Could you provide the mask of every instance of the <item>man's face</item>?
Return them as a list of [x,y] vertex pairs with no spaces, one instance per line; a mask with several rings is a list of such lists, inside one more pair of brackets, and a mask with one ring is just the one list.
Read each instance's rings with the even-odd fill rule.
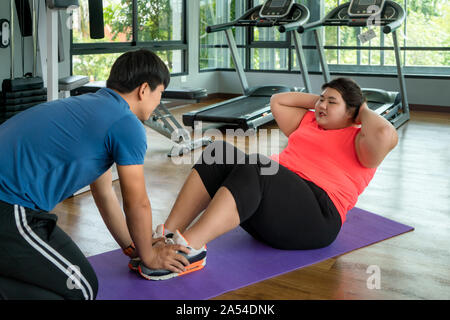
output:
[[144,119],[140,119],[143,120],[148,120],[151,115],[158,105],[160,104],[162,92],[164,91],[164,85],[160,83],[152,92],[151,87],[147,85],[144,91],[143,97],[141,102],[142,104],[142,114]]

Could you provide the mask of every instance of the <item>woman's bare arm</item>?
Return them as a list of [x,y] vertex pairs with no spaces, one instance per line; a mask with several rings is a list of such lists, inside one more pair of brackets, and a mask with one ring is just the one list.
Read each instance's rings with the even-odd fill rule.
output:
[[361,164],[368,168],[375,168],[381,163],[386,156],[398,143],[398,136],[396,130],[392,124],[383,117],[379,115],[375,112],[369,109],[365,102],[361,107],[356,122],[361,124],[361,130],[356,137],[355,142],[356,153]]
[[317,101],[320,97],[319,95],[297,92],[286,92],[273,95],[271,99],[271,111],[281,131],[287,136],[297,129],[303,117],[309,109],[314,109]]

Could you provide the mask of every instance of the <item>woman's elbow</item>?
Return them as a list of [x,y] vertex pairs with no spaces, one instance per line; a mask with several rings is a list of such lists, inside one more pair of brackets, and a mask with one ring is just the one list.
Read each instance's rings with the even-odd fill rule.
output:
[[270,101],[270,105],[272,112],[275,109],[278,104],[278,100],[277,95],[279,94],[275,94],[271,96]]
[[398,135],[396,130],[392,125],[388,125],[381,128],[380,129],[377,133],[377,139],[380,143],[381,145],[385,145],[386,147],[389,151],[395,148],[395,147],[398,143]]

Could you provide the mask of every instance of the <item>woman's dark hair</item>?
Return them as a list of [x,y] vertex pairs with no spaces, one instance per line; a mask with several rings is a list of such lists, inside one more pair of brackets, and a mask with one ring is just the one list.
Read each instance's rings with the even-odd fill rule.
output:
[[145,49],[141,49],[136,51],[130,51],[123,54],[115,61],[111,69],[109,77],[106,83],[107,88],[115,89],[121,93],[129,93],[144,83],[148,83],[152,91],[156,89],[157,86],[163,84],[166,89],[170,81],[170,73],[164,62],[153,52]]
[[327,88],[332,88],[338,91],[341,95],[346,104],[347,110],[353,111],[353,121],[357,118],[359,111],[360,107],[366,100],[359,85],[353,80],[349,78],[338,78],[322,85],[322,90],[325,90]]

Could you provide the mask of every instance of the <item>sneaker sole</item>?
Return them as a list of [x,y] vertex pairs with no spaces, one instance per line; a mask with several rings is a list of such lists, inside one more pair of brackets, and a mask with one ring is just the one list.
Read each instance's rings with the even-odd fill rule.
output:
[[136,267],[134,266],[130,263],[128,263],[128,267],[130,270],[131,271],[135,272],[139,271],[139,267]]
[[185,271],[180,273],[175,273],[173,272],[167,275],[161,276],[150,276],[143,273],[139,265],[138,269],[139,273],[143,278],[144,278],[148,280],[165,280],[179,276],[185,275],[199,270],[203,269],[206,264],[206,256],[204,259],[200,260],[189,265],[185,267]]

